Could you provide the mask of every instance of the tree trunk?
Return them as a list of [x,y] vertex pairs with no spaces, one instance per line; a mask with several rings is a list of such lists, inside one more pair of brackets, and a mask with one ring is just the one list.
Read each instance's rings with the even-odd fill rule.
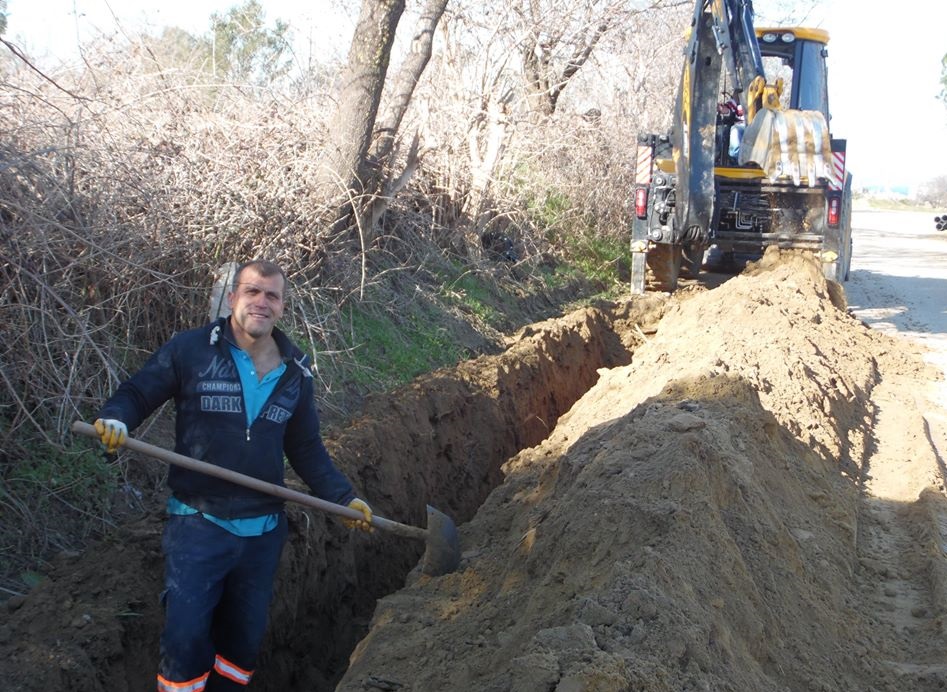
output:
[[395,137],[406,112],[415,88],[431,57],[434,35],[438,23],[445,10],[448,0],[426,0],[414,31],[409,54],[402,65],[392,87],[390,104],[378,125],[374,156],[380,160],[387,159],[392,153]]
[[535,42],[531,42],[522,50],[524,76],[527,88],[527,99],[532,112],[548,116],[555,111],[556,99],[553,95],[553,89],[550,83],[550,69],[549,60],[544,56],[545,51]]
[[390,170],[397,134],[418,82],[431,58],[434,35],[438,23],[445,10],[448,0],[426,0],[413,33],[410,51],[400,69],[392,87],[389,105],[376,126],[372,157],[379,165],[376,180],[366,181],[366,192],[374,194],[365,224],[368,235],[373,236],[376,223],[387,209],[390,197],[407,184],[419,164],[418,152],[420,139],[415,133],[404,168],[398,176]]
[[340,206],[348,210],[342,214],[343,219],[351,213],[353,199],[364,193],[364,184],[371,176],[374,161],[368,156],[371,147],[374,128],[389,63],[391,50],[398,23],[405,8],[405,0],[363,0],[360,15],[343,74],[338,107],[330,123],[331,143],[325,152],[317,183],[317,192],[323,200],[340,200]]
[[468,130],[468,151],[471,174],[470,190],[464,205],[465,214],[471,222],[465,227],[464,234],[465,249],[469,258],[480,260],[482,247],[480,237],[487,224],[493,216],[493,210],[488,206],[490,187],[507,143],[507,133],[509,125],[507,109],[513,93],[509,92],[498,98],[491,98],[480,115]]

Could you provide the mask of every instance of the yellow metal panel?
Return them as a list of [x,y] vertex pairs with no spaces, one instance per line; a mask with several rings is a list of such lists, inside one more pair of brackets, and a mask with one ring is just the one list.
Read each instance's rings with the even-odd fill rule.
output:
[[756,28],[755,32],[758,38],[767,33],[792,33],[798,40],[809,40],[825,44],[829,43],[829,34],[826,30],[814,28],[796,27],[768,27],[764,28]]
[[735,179],[762,179],[764,176],[763,170],[756,168],[714,167],[714,174],[719,177]]

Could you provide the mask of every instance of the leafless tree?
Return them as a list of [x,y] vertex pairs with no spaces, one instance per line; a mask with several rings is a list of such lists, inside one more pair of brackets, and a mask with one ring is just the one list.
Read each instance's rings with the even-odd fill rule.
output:
[[555,111],[561,95],[570,82],[592,57],[593,53],[609,32],[622,30],[637,23],[636,18],[642,15],[651,16],[653,10],[681,4],[680,0],[651,0],[645,3],[622,0],[584,0],[580,2],[564,3],[559,0],[521,0],[514,5],[521,35],[518,46],[521,58],[523,74],[530,106],[534,112],[549,115]]
[[947,208],[947,176],[938,176],[927,181],[921,185],[918,191],[917,199],[932,206],[942,208]]
[[819,14],[819,10],[826,4],[824,0],[756,0],[753,5],[757,20],[757,26],[773,25],[777,26],[796,25],[811,25]]
[[616,18],[615,11],[620,2],[608,2],[604,8],[596,7],[601,4],[591,0],[574,4],[574,22],[562,21],[561,8],[549,3],[543,3],[539,0],[525,0],[515,8],[524,27],[524,38],[520,46],[527,93],[532,110],[547,115],[554,113],[560,95],[570,80],[588,60],[593,50]]
[[420,137],[416,130],[412,137],[403,167],[397,174],[392,164],[400,128],[406,114],[417,85],[432,55],[435,32],[449,0],[425,0],[412,33],[408,54],[402,63],[388,91],[387,105],[375,128],[371,158],[379,164],[375,179],[369,184],[373,194],[367,228],[374,229],[380,216],[387,208],[390,198],[406,185],[414,173],[419,163]]
[[[419,80],[431,57],[435,32],[448,0],[424,0],[420,7],[407,54],[394,78],[386,88],[386,79],[397,29],[405,8],[405,0],[364,0],[341,83],[338,106],[329,124],[331,142],[323,162],[318,193],[326,199],[341,199],[335,229],[356,229],[363,248],[371,243],[377,221],[387,208],[391,195],[406,184],[418,165],[419,136],[415,134],[408,149],[403,168],[397,172],[393,162],[400,128]],[[378,117],[384,94],[386,106]]]
[[324,154],[317,193],[327,199],[337,198],[339,193],[348,196],[358,196],[364,189],[363,181],[372,175],[372,163],[368,156],[397,27],[405,7],[405,0],[362,0],[361,11],[341,79],[337,106],[329,122],[331,141]]
[[[454,0],[441,24],[442,49],[435,55],[415,103],[416,111],[425,113],[420,129],[434,153],[425,167],[439,178],[435,185],[445,196],[439,219],[457,232],[455,247],[474,257],[478,254],[480,234],[491,225],[508,223],[511,213],[497,206],[496,196],[505,196],[515,208],[524,185],[540,188],[553,182],[545,175],[553,160],[567,167],[569,156],[582,157],[607,148],[610,156],[626,156],[638,119],[638,105],[654,101],[643,94],[660,93],[666,100],[663,111],[666,115],[679,69],[684,22],[671,22],[660,9],[682,5],[676,0],[642,3],[610,1],[572,4],[556,0],[479,3],[468,0]],[[605,127],[614,127],[618,139],[614,147],[604,144]],[[571,179],[575,185],[588,180],[577,170]],[[530,170],[525,179],[516,171]],[[592,166],[600,174],[603,166]]]

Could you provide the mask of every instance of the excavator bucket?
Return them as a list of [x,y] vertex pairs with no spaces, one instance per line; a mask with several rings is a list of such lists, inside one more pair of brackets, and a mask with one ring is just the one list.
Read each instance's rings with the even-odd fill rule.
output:
[[816,185],[819,178],[830,178],[831,148],[828,126],[822,113],[817,111],[781,110],[762,108],[747,126],[741,142],[739,160],[741,166],[750,163],[758,165],[764,172],[767,178],[774,181],[780,178],[790,178],[796,186],[804,180],[811,187]]

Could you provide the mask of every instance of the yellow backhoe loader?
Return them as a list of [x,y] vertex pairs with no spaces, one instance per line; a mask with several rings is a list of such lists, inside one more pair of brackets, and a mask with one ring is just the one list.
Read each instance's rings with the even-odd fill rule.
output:
[[768,245],[809,250],[820,258],[827,279],[847,281],[851,257],[851,177],[845,168],[846,141],[830,135],[827,78],[828,33],[818,28],[756,28],[751,0],[697,0],[685,50],[685,59],[670,132],[638,134],[632,230],[632,293],[644,293],[650,268],[654,287],[673,292],[683,271],[696,276],[705,261],[737,267],[741,258],[759,257]]

